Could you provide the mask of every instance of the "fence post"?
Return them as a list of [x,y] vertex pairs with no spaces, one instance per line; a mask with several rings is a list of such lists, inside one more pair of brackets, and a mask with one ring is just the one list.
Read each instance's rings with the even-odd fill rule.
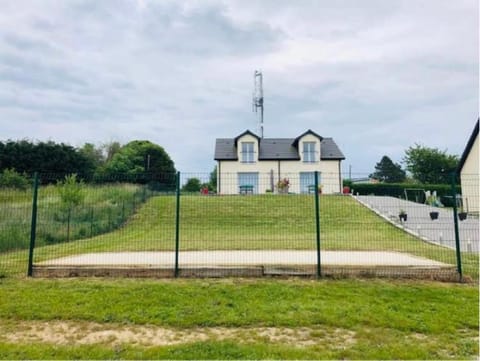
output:
[[93,207],[91,207],[90,214],[90,237],[93,237],[93,229],[94,215],[93,217],[94,212]]
[[462,263],[461,259],[460,240],[459,234],[458,215],[457,204],[456,189],[456,174],[452,172],[451,181],[451,188],[453,200],[453,214],[454,220],[455,240],[456,256],[457,266],[457,270],[460,276],[461,280],[463,275],[462,272]]
[[317,262],[317,277],[321,277],[321,267],[320,244],[320,219],[319,198],[319,194],[318,190],[319,186],[318,181],[318,171],[315,171],[314,176],[315,190],[314,195],[315,193],[315,209],[316,231],[316,240]]
[[180,172],[177,172],[176,177],[176,215],[175,238],[175,277],[179,277],[179,234],[180,228],[179,230],[180,222]]
[[30,243],[29,250],[28,269],[27,274],[30,278],[33,274],[33,259],[35,243],[36,233],[37,211],[38,187],[38,175],[35,171],[34,176],[33,192],[32,203],[32,209],[31,226]]

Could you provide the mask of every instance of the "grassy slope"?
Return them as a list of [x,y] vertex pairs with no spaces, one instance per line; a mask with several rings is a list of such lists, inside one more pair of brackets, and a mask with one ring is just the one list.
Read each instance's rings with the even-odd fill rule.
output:
[[[313,209],[313,197],[300,195],[292,196],[278,196],[267,195],[251,197],[232,196],[216,197],[186,196],[181,198],[181,250],[230,249],[315,249],[315,227]],[[456,264],[454,251],[423,242],[394,227],[349,197],[337,196],[321,196],[321,235],[322,249],[339,250],[392,250],[411,253],[452,264]],[[175,198],[171,196],[152,197],[124,227],[115,231],[88,239],[37,248],[35,252],[37,261],[75,253],[115,251],[174,250],[175,226]],[[468,273],[478,277],[478,256],[464,255],[464,261]],[[12,265],[24,261],[26,253],[8,254]]]
[[[93,358],[210,358],[236,359],[243,358],[298,358],[321,359],[328,358],[379,359],[423,359],[472,358],[478,355],[478,288],[467,285],[350,280],[322,281],[282,280],[226,280],[220,281],[198,280],[155,281],[141,280],[20,280],[8,279],[0,282],[0,320],[14,331],[18,322],[31,320],[44,321],[54,320],[91,321],[109,325],[113,329],[118,325],[132,325],[145,324],[182,329],[211,326],[242,328],[267,326],[300,328],[312,327],[318,331],[317,343],[310,346],[267,344],[261,339],[246,342],[240,339],[214,340],[164,347],[146,347],[110,344],[66,346],[30,342],[10,343],[0,340],[0,358]],[[355,332],[355,342],[344,347],[338,347],[322,337],[324,330],[339,330]]]

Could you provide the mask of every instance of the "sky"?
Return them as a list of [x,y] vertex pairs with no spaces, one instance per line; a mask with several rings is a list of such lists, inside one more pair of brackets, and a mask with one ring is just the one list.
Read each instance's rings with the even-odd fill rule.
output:
[[346,156],[341,168],[354,174],[370,173],[384,154],[400,163],[407,148],[417,143],[461,155],[479,114],[479,0],[336,0],[298,1],[268,0],[191,1],[105,0],[1,0],[0,25],[0,140],[14,139],[49,140],[80,146],[87,142],[98,144],[145,139],[161,145],[170,154],[178,170],[186,172],[208,172],[213,169],[215,139],[234,137],[247,129],[258,132],[258,116],[252,112],[253,73],[257,69],[264,73],[265,137],[295,138],[309,128],[324,137],[332,137]]

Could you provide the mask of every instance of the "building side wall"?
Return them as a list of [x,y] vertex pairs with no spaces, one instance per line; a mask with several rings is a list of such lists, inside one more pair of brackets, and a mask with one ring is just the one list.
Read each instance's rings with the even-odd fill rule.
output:
[[478,213],[480,208],[479,187],[480,170],[479,169],[479,141],[477,136],[469,154],[468,155],[461,171],[461,176],[462,198],[465,211],[468,205],[468,212]]
[[265,193],[267,190],[278,191],[276,186],[279,180],[286,178],[290,181],[289,192],[294,193],[300,193],[300,173],[320,171],[320,183],[322,186],[322,192],[328,194],[341,192],[341,181],[339,171],[340,160],[330,160],[326,161],[322,160],[314,163],[305,163],[301,161],[258,161],[254,163],[242,163],[238,161],[218,161],[218,171],[217,192],[224,194],[239,194],[238,173],[258,173],[258,193]]

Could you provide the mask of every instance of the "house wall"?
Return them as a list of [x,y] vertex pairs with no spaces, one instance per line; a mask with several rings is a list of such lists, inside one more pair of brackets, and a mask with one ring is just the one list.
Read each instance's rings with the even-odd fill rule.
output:
[[313,163],[304,163],[301,161],[258,161],[254,163],[242,163],[238,161],[219,161],[217,169],[218,171],[217,192],[224,194],[238,194],[239,190],[238,181],[238,172],[258,172],[258,177],[259,193],[264,193],[274,185],[274,191],[276,191],[276,185],[279,179],[288,178],[290,182],[289,192],[296,193],[300,193],[300,172],[307,172],[320,171],[320,183],[322,186],[322,192],[328,194],[341,192],[342,187],[339,171],[340,160],[323,160]]
[[479,166],[479,141],[477,136],[465,162],[461,171],[461,181],[463,205],[466,211],[466,206],[468,203],[468,212],[479,212],[480,205],[479,190],[479,179],[480,175]]

